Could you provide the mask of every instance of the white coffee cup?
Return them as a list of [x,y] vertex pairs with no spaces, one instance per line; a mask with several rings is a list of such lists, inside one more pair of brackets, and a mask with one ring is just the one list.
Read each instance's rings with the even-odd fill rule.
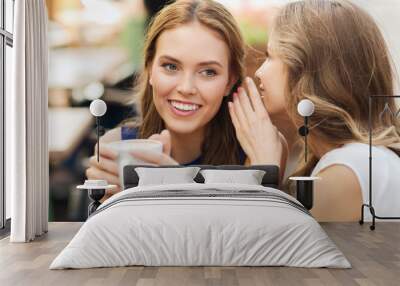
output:
[[163,147],[162,143],[159,141],[148,139],[132,139],[130,140],[126,140],[116,141],[108,143],[104,143],[107,147],[114,151],[118,154],[117,163],[118,161],[118,169],[121,187],[122,186],[124,181],[123,176],[123,170],[126,165],[145,165],[150,163],[137,159],[129,152],[136,151],[140,153],[141,151],[150,152],[161,154]]

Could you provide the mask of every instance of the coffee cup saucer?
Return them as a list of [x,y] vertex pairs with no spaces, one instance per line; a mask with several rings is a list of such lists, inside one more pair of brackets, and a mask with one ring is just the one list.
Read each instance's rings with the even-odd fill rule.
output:
[[319,180],[322,178],[318,177],[314,177],[310,176],[311,177],[304,176],[301,176],[297,177],[289,177],[290,180],[297,181],[312,181]]
[[106,180],[85,180],[85,183],[76,187],[78,189],[92,189],[90,190],[99,189],[113,189],[117,187],[116,185],[112,185],[108,184]]

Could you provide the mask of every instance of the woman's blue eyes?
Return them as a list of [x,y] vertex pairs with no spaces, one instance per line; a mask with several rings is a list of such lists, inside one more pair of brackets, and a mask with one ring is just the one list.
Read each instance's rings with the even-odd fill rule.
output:
[[[178,68],[176,64],[166,63],[161,66],[169,72],[174,72],[178,70]],[[202,70],[200,73],[205,76],[208,77],[212,77],[217,75],[217,72],[215,70],[211,69],[205,69],[207,70]]]
[[215,70],[209,69],[202,71],[203,74],[208,77],[212,77],[218,74],[214,71]]
[[175,71],[177,70],[177,66],[175,64],[171,64],[168,63],[166,64],[161,65],[167,70],[170,71]]

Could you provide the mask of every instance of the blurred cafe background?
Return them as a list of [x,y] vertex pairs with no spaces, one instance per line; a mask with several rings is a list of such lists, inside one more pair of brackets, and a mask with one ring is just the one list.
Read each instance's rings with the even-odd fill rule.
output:
[[[101,119],[101,125],[107,130],[115,127],[124,120],[135,115],[135,108],[131,102],[134,80],[140,72],[141,62],[141,51],[146,28],[152,16],[158,12],[169,1],[155,0],[46,0],[48,9],[49,21],[48,31],[49,35],[49,122],[50,198],[49,221],[84,221],[87,217],[87,208],[89,201],[86,192],[76,190],[76,186],[84,182],[88,159],[93,154],[96,141],[95,121],[88,108],[91,101],[99,98],[105,101],[108,107],[107,112]],[[249,45],[247,64],[248,75],[253,76],[256,69],[263,60],[263,55],[266,45],[267,31],[275,5],[287,2],[287,0],[225,0],[220,2],[227,6],[236,18]],[[364,6],[371,12],[377,11],[378,17],[396,20],[393,5],[400,8],[399,2],[395,0],[357,0],[357,4]],[[390,39],[400,56],[400,37],[395,24],[386,22],[389,32],[384,34],[395,35]],[[388,13],[392,13],[392,17],[386,17]]]

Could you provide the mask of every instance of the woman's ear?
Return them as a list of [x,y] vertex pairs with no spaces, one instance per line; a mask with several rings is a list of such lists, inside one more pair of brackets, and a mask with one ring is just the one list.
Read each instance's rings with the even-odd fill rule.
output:
[[152,74],[153,73],[149,72],[149,83],[151,87],[153,84],[152,78]]
[[148,81],[151,87],[153,85],[152,72],[152,70],[153,62],[150,62],[148,66]]

